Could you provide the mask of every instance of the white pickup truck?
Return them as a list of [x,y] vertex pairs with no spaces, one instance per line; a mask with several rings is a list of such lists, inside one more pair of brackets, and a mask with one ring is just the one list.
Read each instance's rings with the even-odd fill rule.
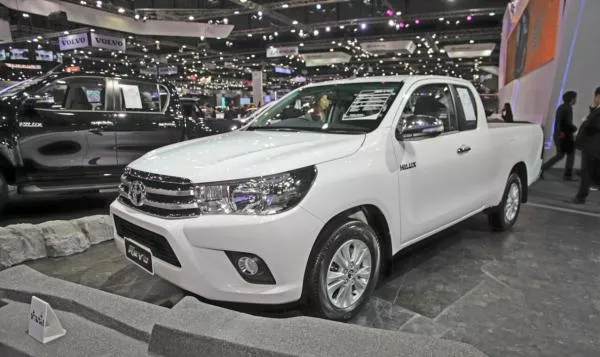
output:
[[481,101],[473,86],[467,81],[445,77],[396,76],[335,81],[306,86],[290,93],[239,131],[176,144],[153,151],[129,165],[122,178],[119,198],[111,205],[117,247],[138,266],[196,294],[212,300],[262,304],[281,304],[304,301],[317,313],[329,319],[344,320],[351,318],[370,296],[383,269],[397,252],[458,222],[484,211],[494,230],[508,230],[517,220],[521,203],[527,200],[528,187],[538,178],[542,162],[543,133],[538,124],[487,124]]

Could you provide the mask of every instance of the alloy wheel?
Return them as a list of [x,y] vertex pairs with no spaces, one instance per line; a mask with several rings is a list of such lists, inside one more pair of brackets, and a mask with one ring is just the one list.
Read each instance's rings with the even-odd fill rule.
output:
[[520,188],[518,182],[514,182],[510,185],[509,189],[504,209],[505,216],[506,222],[511,222],[515,219],[519,209],[520,201]]
[[356,303],[364,293],[369,283],[371,277],[372,261],[372,255],[368,246],[361,240],[352,239],[343,243],[334,254],[327,271],[326,284],[327,295],[332,305],[341,309],[347,309]]

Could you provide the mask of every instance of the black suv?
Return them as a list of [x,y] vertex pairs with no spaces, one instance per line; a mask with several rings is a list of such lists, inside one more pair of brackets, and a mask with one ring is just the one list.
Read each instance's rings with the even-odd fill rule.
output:
[[207,127],[202,119],[182,115],[178,95],[171,85],[150,80],[116,76],[99,73],[53,73],[0,90],[0,211],[9,200],[8,185],[17,187],[16,198],[35,198],[60,195],[98,193],[115,190],[124,166],[153,149],[190,138],[205,136],[216,133]]

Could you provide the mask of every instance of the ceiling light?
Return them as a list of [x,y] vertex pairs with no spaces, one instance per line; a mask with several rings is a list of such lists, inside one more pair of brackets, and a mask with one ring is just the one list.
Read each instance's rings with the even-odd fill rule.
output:
[[395,16],[401,16],[402,14],[402,12],[401,11],[397,11],[395,14],[397,15]]
[[82,5],[87,5],[87,2],[85,0],[81,0],[80,3]]
[[121,7],[119,8],[118,9],[118,13],[125,13],[125,9]]
[[140,15],[136,13],[134,16],[134,17],[137,21],[138,19],[139,21]]
[[415,19],[414,22],[416,25],[420,24],[421,20],[420,22],[420,19]]
[[68,35],[69,33],[69,31],[64,31],[63,34]]
[[92,28],[91,27],[90,32],[95,32],[95,30],[96,29]]
[[248,1],[246,0],[240,0],[240,3],[245,3]]
[[441,18],[440,16],[439,21],[444,21],[445,20],[442,16]]
[[225,24],[228,24],[228,18],[223,18],[222,22]]
[[277,37],[279,35],[278,32],[274,32],[274,34],[273,35]]
[[319,34],[319,30],[315,29],[313,32],[314,37],[315,36],[318,36]]
[[291,33],[295,33],[297,31],[295,29],[291,29]]
[[360,28],[364,30],[365,29],[367,28],[367,24],[365,23],[361,23],[360,26]]
[[27,13],[23,13],[22,15],[24,18],[28,18],[31,16]]
[[495,16],[495,12],[491,12],[490,11],[489,16]]
[[263,16],[263,12],[262,11],[258,11],[257,14],[260,18],[261,17]]
[[317,4],[316,7],[317,10],[320,10],[322,8],[321,4]]
[[340,25],[339,27],[340,29],[344,29],[346,27],[344,25]]
[[468,15],[466,19],[467,21],[471,21],[473,19],[472,15]]
[[188,18],[189,21],[193,21],[195,19],[194,16],[190,15]]
[[299,46],[302,47],[304,46],[304,43],[300,43]]
[[299,24],[298,23],[298,21],[297,20],[293,20],[292,24],[295,25]]
[[252,37],[252,34],[250,33],[247,34],[248,37]]
[[282,8],[287,8],[290,6],[287,4],[282,4]]
[[96,6],[98,7],[102,7],[102,1],[96,1]]
[[388,21],[388,25],[391,27],[395,26],[395,21],[391,19]]
[[331,30],[332,29],[328,26],[325,28],[326,32],[330,32]]

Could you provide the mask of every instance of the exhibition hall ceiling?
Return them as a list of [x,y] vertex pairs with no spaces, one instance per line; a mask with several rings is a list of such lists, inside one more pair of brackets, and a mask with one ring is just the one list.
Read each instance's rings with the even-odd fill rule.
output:
[[113,66],[148,66],[160,63],[180,66],[187,73],[237,78],[247,77],[252,70],[271,70],[276,65],[290,70],[291,74],[327,79],[339,76],[395,74],[448,74],[469,78],[481,71],[481,67],[497,66],[502,19],[508,0],[243,0],[115,0],[111,1],[81,0],[70,0],[62,2],[76,4],[80,11],[92,9],[127,17],[139,22],[170,21],[202,23],[217,25],[233,25],[233,30],[227,38],[194,37],[140,36],[82,23],[67,22],[58,28],[45,17],[11,10],[10,19],[13,39],[57,45],[57,37],[66,33],[93,32],[124,38],[128,49],[120,52],[92,49],[70,53],[78,61],[101,61]]

